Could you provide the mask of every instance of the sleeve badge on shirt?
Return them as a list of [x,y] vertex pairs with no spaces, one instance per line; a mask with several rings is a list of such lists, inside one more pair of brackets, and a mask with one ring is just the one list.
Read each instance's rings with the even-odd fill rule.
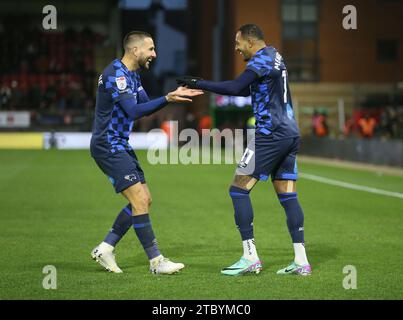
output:
[[127,86],[126,78],[123,76],[121,77],[117,77],[116,80],[117,88],[120,90],[124,90]]

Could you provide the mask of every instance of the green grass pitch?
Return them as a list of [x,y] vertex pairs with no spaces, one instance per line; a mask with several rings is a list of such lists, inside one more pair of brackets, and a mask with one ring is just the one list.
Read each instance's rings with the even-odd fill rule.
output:
[[[117,260],[124,274],[109,274],[89,258],[91,249],[102,240],[118,212],[126,203],[120,195],[116,195],[107,179],[99,170],[87,151],[4,151],[0,152],[0,238],[1,250],[0,299],[403,299],[403,199],[350,190],[315,182],[301,178],[298,184],[299,198],[305,214],[305,232],[307,253],[313,268],[312,277],[278,276],[275,272],[292,261],[293,253],[283,211],[277,200],[271,183],[259,183],[252,194],[255,216],[255,238],[260,257],[264,263],[262,274],[239,277],[228,277],[220,275],[220,269],[236,261],[242,252],[239,235],[234,223],[232,205],[227,191],[236,165],[164,165],[152,166],[146,163],[146,152],[138,152],[153,198],[151,217],[156,235],[163,254],[175,261],[182,261],[187,266],[180,274],[169,276],[156,276],[148,273],[148,262],[132,228],[116,248]],[[403,193],[403,177],[386,175],[316,164],[299,163],[299,171],[348,182]],[[46,264],[57,267],[57,290],[46,290],[42,288],[43,268]],[[343,268],[348,264],[357,268],[357,289],[343,289]]]

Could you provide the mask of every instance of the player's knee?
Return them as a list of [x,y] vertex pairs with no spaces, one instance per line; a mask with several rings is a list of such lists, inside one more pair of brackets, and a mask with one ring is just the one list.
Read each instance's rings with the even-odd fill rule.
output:
[[296,181],[290,180],[274,180],[273,183],[273,185],[275,189],[277,194],[294,193],[296,193]]
[[145,196],[143,196],[140,201],[141,201],[141,205],[148,210],[149,207],[151,202],[151,198],[147,195]]
[[236,174],[232,183],[232,186],[250,191],[251,191],[257,181],[257,179],[253,177],[245,175],[240,175]]
[[150,197],[146,195],[142,195],[137,197],[132,205],[132,208],[135,208],[134,211],[137,214],[148,213],[149,205],[150,201]]

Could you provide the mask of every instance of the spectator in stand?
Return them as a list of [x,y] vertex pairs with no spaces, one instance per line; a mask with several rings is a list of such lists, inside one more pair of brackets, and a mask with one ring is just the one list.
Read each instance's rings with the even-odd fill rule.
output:
[[69,84],[69,88],[67,102],[67,108],[71,110],[82,110],[85,97],[85,93],[83,90],[80,82],[73,81]]
[[11,90],[9,86],[5,83],[3,83],[0,89],[0,109],[4,110],[8,108],[9,102],[11,98]]
[[203,129],[211,129],[212,127],[212,120],[210,115],[204,115],[199,119],[198,130],[199,128],[199,133],[201,134]]
[[[94,32],[88,27],[79,32],[72,29],[66,29],[65,32],[47,33],[36,27],[29,27],[29,21],[17,21],[13,18],[5,18],[0,24],[0,108],[4,110],[27,109],[37,109],[42,113],[67,112],[71,109],[76,110],[80,113],[93,113],[94,96],[97,79],[94,69],[94,46],[102,43],[104,37]],[[24,34],[30,34],[29,39],[25,38]],[[18,84],[11,87],[11,83]],[[72,88],[68,87],[74,82]]]
[[387,106],[388,122],[388,127],[389,131],[391,134],[391,138],[397,138],[399,135],[399,125],[398,112],[397,108],[395,108],[391,106],[389,106],[388,108]]
[[320,113],[316,110],[315,109],[312,120],[312,124],[313,134],[318,137],[324,137],[328,135],[328,127],[326,119],[326,113],[324,112]]
[[15,79],[11,83],[11,95],[9,107],[10,110],[18,110],[20,107],[21,109],[21,103],[23,98],[23,94],[19,88],[18,83]]
[[38,109],[42,99],[42,95],[39,86],[36,84],[33,85],[29,87],[27,94],[27,101],[28,99],[27,108],[29,108],[31,110],[33,110]]
[[397,107],[397,126],[398,130],[397,135],[395,138],[399,139],[403,139],[403,105],[401,105]]
[[53,110],[56,108],[57,98],[57,94],[56,87],[52,84],[47,87],[43,97],[44,101],[45,101],[46,107],[49,110]]
[[348,115],[344,125],[343,132],[344,137],[348,137],[352,135],[355,129],[355,124],[354,117],[350,115]]
[[187,111],[185,119],[185,127],[188,128],[195,129],[195,131],[197,127],[197,123],[195,115],[190,111]]
[[380,135],[383,138],[388,138],[388,139],[392,137],[393,133],[390,126],[390,122],[389,118],[388,109],[387,107],[383,107],[379,119],[378,127]]
[[371,138],[374,136],[376,125],[376,121],[368,112],[366,113],[365,113],[363,117],[359,119],[358,124],[359,131],[361,135],[361,137],[366,138]]
[[68,93],[68,90],[66,82],[64,77],[62,75],[61,79],[56,82],[57,94],[57,107],[60,112],[63,112],[66,108],[66,101]]

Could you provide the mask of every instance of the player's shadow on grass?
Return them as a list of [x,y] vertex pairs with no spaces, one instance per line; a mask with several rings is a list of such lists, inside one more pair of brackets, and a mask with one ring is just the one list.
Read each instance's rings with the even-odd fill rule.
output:
[[[187,249],[179,246],[177,247],[164,248],[170,253],[165,256],[176,262],[181,262],[185,264],[185,270],[193,269],[191,270],[206,273],[215,273],[223,267],[220,263],[223,257],[229,257],[228,263],[231,259],[231,258],[236,256],[228,250],[221,250],[214,253],[207,253],[205,248],[203,249]],[[118,263],[122,270],[129,270],[139,266],[139,265],[148,267],[148,262],[143,252],[141,252],[119,260]],[[208,261],[206,262],[199,262],[201,261]]]
[[[224,267],[233,263],[240,258],[242,251],[239,247],[229,248],[216,247],[214,251],[210,251],[204,246],[189,248],[178,246],[165,248],[171,254],[167,257],[171,257],[174,262],[183,262],[188,269],[208,274],[215,274]],[[280,247],[259,248],[259,255],[264,264],[281,267],[292,261],[294,257],[292,246],[284,246]],[[308,259],[312,266],[317,267],[329,260],[337,258],[340,248],[321,243],[323,244],[312,244],[307,247],[307,251]],[[140,266],[149,266],[143,252],[139,252],[129,257],[122,257],[118,262],[120,267],[125,270],[132,269]],[[100,272],[104,271],[101,267],[97,268],[94,262],[90,261],[80,266],[71,263],[61,262],[58,264],[64,268],[85,271]]]
[[318,266],[330,260],[337,258],[340,252],[340,248],[326,244],[312,244],[307,251],[309,256],[308,257],[309,260],[312,265]]
[[[226,265],[222,265],[224,259],[224,263],[230,264],[236,262],[240,257],[242,251],[238,248],[216,248],[216,251],[207,253],[206,248],[195,248],[187,250],[183,248],[170,248],[181,252],[181,259],[183,256],[183,261],[190,260],[189,267],[190,267],[204,273],[214,273]],[[292,247],[274,247],[270,248],[259,248],[259,256],[263,261],[264,264],[282,266],[290,262],[294,259],[294,253]],[[323,244],[311,244],[307,250],[308,259],[312,266],[317,267],[326,262],[335,258],[339,255],[340,249],[337,247],[321,243]],[[201,262],[205,259],[196,259],[192,262],[192,258],[205,256],[208,262]]]

